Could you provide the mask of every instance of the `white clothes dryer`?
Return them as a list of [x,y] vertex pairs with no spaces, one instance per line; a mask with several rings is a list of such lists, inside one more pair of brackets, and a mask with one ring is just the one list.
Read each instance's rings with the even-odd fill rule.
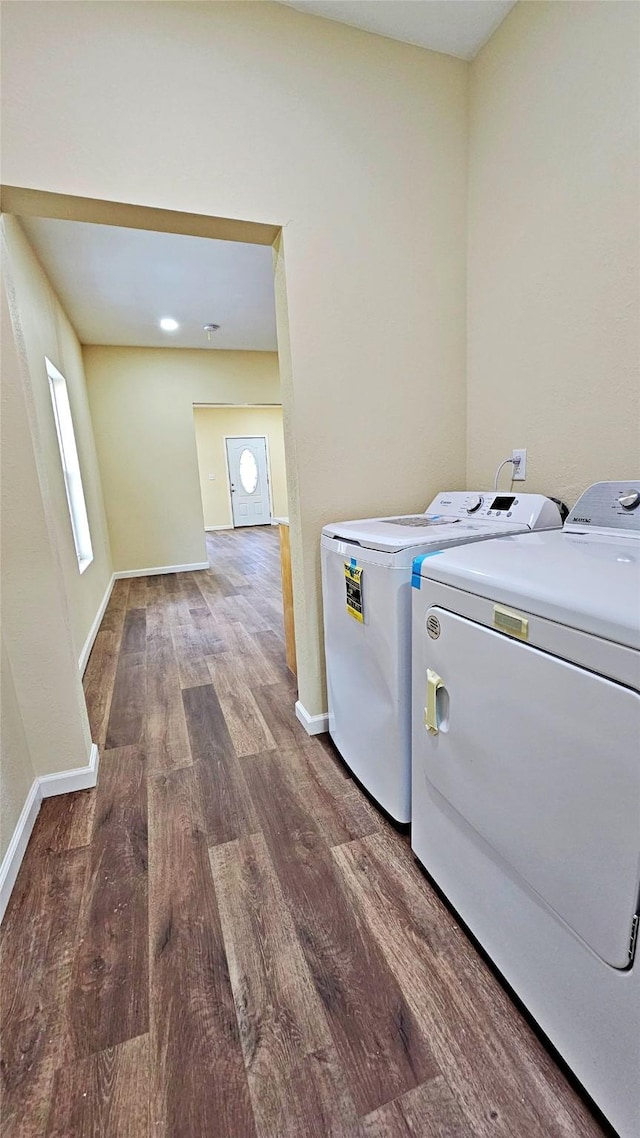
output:
[[321,544],[325,642],[330,734],[345,762],[373,797],[395,821],[406,823],[410,821],[411,635],[411,576],[413,559],[457,544],[481,542],[497,535],[561,527],[561,517],[557,504],[541,495],[486,492],[444,492],[437,495],[424,514],[333,523],[323,527]]
[[608,1119],[624,1138],[640,1135],[640,961],[636,954],[640,888],[640,482],[598,482],[581,496],[561,532],[529,534],[446,551],[419,566],[419,588],[413,589],[412,844],[415,853]]

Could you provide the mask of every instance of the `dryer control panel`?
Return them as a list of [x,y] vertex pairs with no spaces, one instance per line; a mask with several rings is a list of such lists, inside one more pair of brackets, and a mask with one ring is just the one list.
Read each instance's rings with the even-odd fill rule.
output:
[[617,535],[640,536],[640,480],[625,482],[606,481],[594,484],[583,493],[569,514],[564,527],[568,532],[581,533],[600,531]]
[[462,519],[488,523],[494,528],[502,522],[511,526],[521,526],[532,530],[560,528],[561,518],[557,505],[544,495],[521,493],[502,493],[494,491],[440,492],[426,510],[427,519],[442,517],[447,520]]

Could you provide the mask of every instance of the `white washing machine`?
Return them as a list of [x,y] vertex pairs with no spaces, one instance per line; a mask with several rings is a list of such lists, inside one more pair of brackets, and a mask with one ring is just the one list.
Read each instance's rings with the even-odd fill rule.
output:
[[330,733],[345,762],[375,799],[398,823],[410,821],[411,601],[411,566],[416,555],[428,556],[449,546],[485,540],[494,536],[562,526],[558,505],[542,495],[451,492],[437,494],[425,514],[334,523],[324,527],[321,541],[324,620]]
[[561,532],[530,534],[448,551],[420,565],[420,589],[413,589],[412,844],[415,853],[614,1127],[626,1138],[640,1135],[640,953],[636,957],[640,880],[640,482],[606,482],[593,485],[578,501]]

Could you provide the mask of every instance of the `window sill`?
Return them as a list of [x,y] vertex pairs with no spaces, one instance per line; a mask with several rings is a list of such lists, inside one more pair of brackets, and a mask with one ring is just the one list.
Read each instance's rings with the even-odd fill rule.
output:
[[84,573],[84,572],[89,566],[93,560],[93,555],[89,558],[81,559],[78,560],[78,566],[80,574]]

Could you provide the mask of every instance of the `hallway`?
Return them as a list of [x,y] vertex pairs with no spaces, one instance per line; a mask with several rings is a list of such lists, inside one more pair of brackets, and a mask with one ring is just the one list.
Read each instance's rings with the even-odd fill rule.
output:
[[402,1138],[596,1138],[602,1131],[416,866],[408,844],[370,804],[323,738],[309,739],[294,716],[295,684],[285,665],[277,530],[267,527],[208,534],[209,571],[117,581],[83,680],[92,728],[101,756],[97,789],[44,801],[2,928],[0,967],[2,1043],[2,1138]]

